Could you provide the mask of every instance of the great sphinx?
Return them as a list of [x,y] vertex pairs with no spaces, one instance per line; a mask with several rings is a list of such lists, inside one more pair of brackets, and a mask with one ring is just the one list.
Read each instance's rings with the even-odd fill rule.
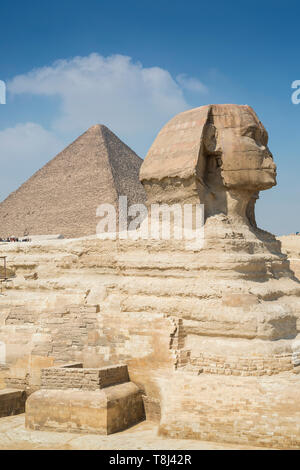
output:
[[184,240],[164,240],[138,239],[100,240],[95,237],[72,240],[59,240],[47,244],[5,248],[9,265],[17,275],[5,298],[0,299],[0,341],[6,344],[8,353],[6,383],[23,375],[36,390],[39,386],[39,373],[31,364],[41,363],[50,366],[59,362],[80,361],[86,367],[100,367],[121,362],[127,364],[130,378],[143,392],[147,418],[157,420],[160,433],[168,436],[291,448],[300,446],[300,402],[299,397],[300,375],[300,282],[295,276],[275,236],[257,227],[255,219],[255,204],[261,190],[267,190],[276,184],[276,167],[267,145],[269,136],[251,107],[227,104],[204,106],[178,114],[161,129],[141,167],[140,178],[147,194],[148,204],[205,204],[204,246],[187,248]]
[[[292,440],[287,436],[293,427],[293,439],[299,443],[300,407],[297,392],[299,381],[291,372],[298,372],[299,344],[300,285],[290,268],[286,256],[281,253],[280,244],[272,234],[258,228],[255,219],[255,204],[261,190],[267,190],[276,184],[276,166],[268,146],[268,133],[251,107],[227,104],[205,106],[184,112],[176,116],[161,129],[141,168],[140,178],[145,188],[149,203],[203,203],[205,210],[205,239],[203,249],[185,256],[189,275],[173,281],[173,303],[166,308],[180,319],[185,355],[182,370],[200,376],[192,379],[181,379],[179,374],[164,392],[164,408],[160,425],[161,432],[175,436],[184,435],[211,439],[216,433],[224,439],[245,441],[254,439],[264,445]],[[289,431],[289,420],[294,422]]]

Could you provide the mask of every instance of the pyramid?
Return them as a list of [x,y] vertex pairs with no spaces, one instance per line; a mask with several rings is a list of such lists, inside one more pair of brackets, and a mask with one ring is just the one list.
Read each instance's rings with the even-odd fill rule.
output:
[[17,190],[11,193],[0,205],[0,237],[5,238],[13,235],[17,237],[23,236],[26,230],[31,235],[48,235],[61,234],[67,238],[75,238],[95,234],[97,224],[100,220],[96,216],[96,208],[103,203],[109,203],[117,206],[119,196],[127,196],[129,204],[143,203],[145,199],[145,193],[138,177],[142,159],[137,155],[104,125],[94,125],[32,176]]

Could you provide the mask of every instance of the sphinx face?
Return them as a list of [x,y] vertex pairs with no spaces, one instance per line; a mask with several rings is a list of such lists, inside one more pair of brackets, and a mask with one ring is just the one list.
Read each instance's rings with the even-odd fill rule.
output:
[[276,184],[276,167],[272,155],[267,146],[268,140],[268,135],[264,127],[258,119],[254,111],[248,106],[224,105],[214,105],[212,111],[212,115],[214,126],[216,130],[216,154],[221,157],[221,174],[224,186],[233,189],[258,190],[269,189]]

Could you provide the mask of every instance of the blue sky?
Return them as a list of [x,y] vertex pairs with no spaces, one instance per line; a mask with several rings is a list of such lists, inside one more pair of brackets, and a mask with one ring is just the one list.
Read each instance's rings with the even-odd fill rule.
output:
[[0,57],[0,79],[7,83],[7,105],[0,105],[0,200],[2,200],[59,151],[94,123],[105,123],[143,158],[156,134],[164,123],[177,112],[210,103],[227,103],[248,104],[253,107],[269,132],[269,145],[278,167],[278,187],[262,192],[257,205],[257,218],[260,226],[277,234],[291,233],[300,230],[299,210],[300,190],[299,180],[300,168],[300,105],[291,104],[292,82],[300,78],[299,55],[299,27],[300,5],[293,1],[255,1],[250,2],[230,1],[138,1],[62,0],[58,1],[16,0],[12,2],[1,2]]

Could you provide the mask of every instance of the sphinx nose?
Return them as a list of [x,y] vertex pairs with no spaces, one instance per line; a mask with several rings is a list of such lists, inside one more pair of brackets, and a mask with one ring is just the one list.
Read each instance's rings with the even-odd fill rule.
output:
[[271,152],[268,152],[268,153],[264,159],[264,165],[263,163],[264,168],[272,169],[272,170],[276,171],[277,166],[273,160],[273,156],[272,156]]

